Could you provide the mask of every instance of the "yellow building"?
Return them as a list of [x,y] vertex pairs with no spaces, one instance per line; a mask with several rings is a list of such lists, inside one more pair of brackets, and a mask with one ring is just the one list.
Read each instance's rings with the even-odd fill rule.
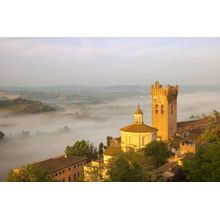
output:
[[122,152],[121,147],[119,146],[110,145],[105,151],[103,155],[103,158],[99,160],[93,161],[91,163],[84,165],[84,181],[89,182],[94,182],[105,181],[107,178],[108,180],[108,171],[109,163],[111,160]]
[[111,159],[120,154],[122,151],[121,147],[117,146],[114,146],[112,145],[108,147],[105,151],[103,155],[103,160],[105,165],[108,165],[109,163],[110,160],[111,162]]
[[[79,181],[82,179],[83,169],[85,165],[86,163],[87,165],[87,159],[86,157],[61,155],[63,156],[56,157],[52,158],[32,164],[35,164],[47,170],[49,174],[48,175],[53,181],[64,182],[74,182]],[[22,168],[17,168],[12,171],[16,173],[17,173],[21,172],[23,168],[21,167]]]
[[127,151],[128,149],[132,149],[137,150],[143,147],[149,143],[157,140],[157,129],[144,124],[143,119],[143,113],[139,105],[138,106],[134,114],[134,123],[120,129],[121,135],[121,147],[123,151]]
[[153,84],[151,88],[152,102],[152,126],[158,129],[158,134],[157,134],[159,139],[164,141],[168,141],[169,137],[174,136],[177,130],[177,97],[179,88],[178,85],[174,86],[169,86],[171,85],[162,86],[157,80],[154,85]]
[[180,145],[180,155],[186,154],[189,153],[194,153],[192,154],[196,153],[196,144],[192,142],[186,143],[188,142],[181,142]]
[[99,160],[93,161],[85,165],[84,166],[84,181],[87,182],[100,182],[104,181],[107,175],[106,173],[107,171],[105,165],[104,167],[104,163],[103,159],[101,159]]

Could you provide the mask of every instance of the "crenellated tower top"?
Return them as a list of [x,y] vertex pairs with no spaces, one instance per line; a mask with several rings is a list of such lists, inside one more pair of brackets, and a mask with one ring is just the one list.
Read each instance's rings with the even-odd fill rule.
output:
[[156,80],[154,84],[151,87],[151,95],[153,95],[166,96],[168,99],[169,100],[173,98],[176,98],[178,94],[179,88],[179,86],[178,85],[174,86],[169,85],[169,84],[164,86],[160,84],[158,80]]

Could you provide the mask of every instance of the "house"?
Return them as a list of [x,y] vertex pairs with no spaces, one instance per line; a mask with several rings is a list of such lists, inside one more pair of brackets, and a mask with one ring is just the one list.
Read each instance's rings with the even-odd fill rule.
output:
[[38,162],[37,164],[46,169],[49,171],[49,177],[56,181],[65,182],[71,182],[78,181],[81,179],[83,172],[83,167],[87,162],[87,157],[71,156],[62,155],[57,157],[52,158],[42,161]]

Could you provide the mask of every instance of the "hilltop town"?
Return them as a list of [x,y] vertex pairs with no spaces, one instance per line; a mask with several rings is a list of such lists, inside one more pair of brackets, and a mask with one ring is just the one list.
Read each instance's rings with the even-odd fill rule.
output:
[[[139,104],[134,110],[133,123],[120,127],[120,137],[114,137],[108,136],[106,145],[101,143],[98,149],[94,147],[91,143],[84,141],[78,141],[72,146],[67,146],[64,155],[20,167],[10,171],[7,181],[19,181],[20,176],[22,176],[21,181],[26,181],[25,176],[29,170],[33,170],[35,174],[41,172],[41,177],[32,179],[34,181],[60,181],[64,182],[81,181],[182,181],[191,180],[186,178],[185,174],[181,168],[187,159],[193,158],[196,154],[199,148],[204,145],[204,140],[201,138],[204,133],[210,130],[210,117],[206,117],[195,120],[183,121],[177,121],[178,104],[177,100],[179,91],[179,85],[163,85],[156,81],[151,87],[150,93],[152,98],[151,110],[152,112],[152,124],[148,125],[144,123],[144,118],[149,116],[144,116],[144,111]],[[220,119],[217,118],[217,126],[219,126]],[[220,114],[216,112],[216,117]],[[217,141],[219,133],[217,131]]]

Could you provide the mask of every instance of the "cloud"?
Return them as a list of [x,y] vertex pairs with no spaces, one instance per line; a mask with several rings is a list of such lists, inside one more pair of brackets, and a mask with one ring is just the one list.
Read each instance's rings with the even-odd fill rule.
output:
[[[131,84],[132,82],[139,83],[146,79],[153,80],[154,77],[171,80],[177,76],[185,81],[197,80],[206,81],[214,78],[220,80],[218,75],[220,68],[219,60],[220,54],[220,39],[216,38],[4,38],[0,40],[0,66],[3,71],[2,83],[10,85],[23,84],[37,85],[38,84],[69,84],[71,80],[75,83],[108,83],[117,84],[122,81]],[[32,75],[35,81],[31,79],[30,75]],[[11,80],[14,76],[16,80]],[[108,78],[107,82],[104,78]],[[19,79],[16,78],[19,74]]]

